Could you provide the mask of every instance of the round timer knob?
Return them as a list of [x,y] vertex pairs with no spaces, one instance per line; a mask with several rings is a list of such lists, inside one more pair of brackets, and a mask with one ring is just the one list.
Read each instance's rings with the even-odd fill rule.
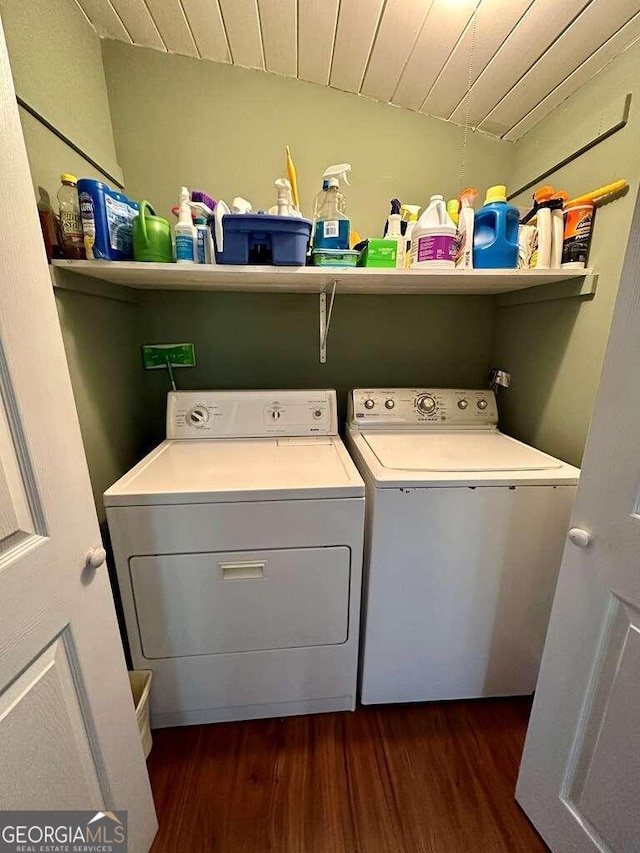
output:
[[417,398],[416,404],[418,409],[422,412],[428,414],[432,414],[435,410],[437,405],[435,400],[432,396],[427,394],[428,395],[422,395]]
[[364,404],[365,408],[369,410],[373,409],[375,404],[373,399],[365,399]]
[[385,407],[389,410],[393,409],[395,406],[395,401],[392,399],[387,399],[385,402]]
[[479,410],[483,410],[487,409],[488,405],[487,401],[485,399],[481,399],[477,402],[477,406]]
[[209,416],[208,410],[202,406],[196,406],[189,411],[187,417],[188,423],[193,426],[200,426],[207,423]]

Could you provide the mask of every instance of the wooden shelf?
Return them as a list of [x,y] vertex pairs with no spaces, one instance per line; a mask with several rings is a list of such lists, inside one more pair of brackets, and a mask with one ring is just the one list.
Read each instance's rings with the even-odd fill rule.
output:
[[436,270],[430,271],[356,268],[352,269],[335,269],[308,267],[238,266],[209,266],[122,262],[60,260],[53,262],[56,274],[62,272],[65,284],[59,276],[55,284],[71,287],[69,272],[78,283],[72,289],[83,290],[79,275],[127,288],[163,290],[317,293],[332,289],[335,281],[337,294],[506,294],[560,282],[571,282],[574,286],[564,295],[588,295],[594,292],[596,278],[590,270],[472,270],[462,271]]

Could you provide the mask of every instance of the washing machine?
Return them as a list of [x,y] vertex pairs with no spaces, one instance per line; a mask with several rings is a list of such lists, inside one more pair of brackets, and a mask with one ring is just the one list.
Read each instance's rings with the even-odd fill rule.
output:
[[133,667],[152,670],[151,715],[155,727],[354,709],[356,697],[364,517],[364,484],[337,432],[336,393],[331,390],[305,391],[171,392],[167,404],[167,439],[110,488],[104,496]]
[[347,445],[365,481],[367,504],[361,670],[362,703],[391,703],[529,694],[534,690],[579,470],[499,432],[496,399],[492,391],[448,389],[370,389],[352,391],[348,403]]

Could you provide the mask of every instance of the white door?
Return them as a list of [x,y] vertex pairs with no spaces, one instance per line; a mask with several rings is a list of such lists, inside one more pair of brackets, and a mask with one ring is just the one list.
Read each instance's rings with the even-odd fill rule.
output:
[[571,525],[573,532],[566,545],[516,793],[519,802],[554,853],[629,853],[640,850],[640,224],[640,202],[637,202],[608,348]]
[[[101,544],[47,264],[42,242],[4,39],[0,26],[0,156],[3,171],[0,183],[0,811],[31,809],[128,810],[129,851],[147,853],[157,827],[147,770],[141,747]],[[90,565],[86,555],[94,549],[96,568]]]

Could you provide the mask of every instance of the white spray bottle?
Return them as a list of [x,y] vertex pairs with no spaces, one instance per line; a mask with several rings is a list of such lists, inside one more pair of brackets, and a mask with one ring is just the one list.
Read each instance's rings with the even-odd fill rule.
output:
[[175,227],[175,241],[176,263],[192,263],[196,262],[197,252],[197,230],[193,223],[190,202],[190,195],[189,191],[186,187],[182,187],[180,197],[179,206],[178,221]]
[[473,244],[475,212],[473,206],[479,194],[475,188],[469,188],[462,191],[459,198],[460,206],[458,228],[458,248],[456,262],[456,267],[460,269],[473,269]]

